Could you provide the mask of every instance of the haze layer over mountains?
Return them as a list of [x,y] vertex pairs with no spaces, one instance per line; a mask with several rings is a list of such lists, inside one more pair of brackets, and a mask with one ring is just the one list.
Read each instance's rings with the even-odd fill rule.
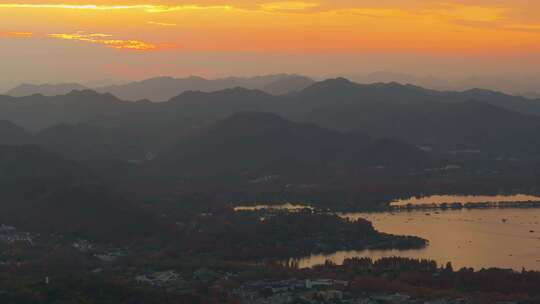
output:
[[[99,81],[100,84],[59,83],[55,84],[36,84],[26,83],[16,86],[5,92],[5,95],[19,97],[40,94],[47,96],[63,95],[73,90],[80,90],[89,89],[102,93],[110,93],[121,99],[133,101],[144,99],[157,102],[166,101],[186,91],[195,91],[210,92],[230,88],[241,87],[249,89],[257,89],[273,95],[283,95],[299,91],[313,84],[316,78],[320,80],[339,77],[338,76],[312,77],[295,74],[275,74],[251,77],[228,77],[212,79],[195,76],[182,78],[166,77],[158,77],[135,81]],[[540,98],[540,76],[511,76],[507,75],[477,76],[472,76],[461,78],[446,78],[429,75],[425,76],[420,76],[404,73],[398,73],[379,71],[367,74],[347,74],[343,77],[362,84],[385,83],[394,82],[402,84],[408,84],[441,91],[462,91],[480,88],[488,90],[503,92],[510,95],[517,95],[535,99]]]
[[193,76],[186,78],[158,77],[135,82],[130,82],[123,84],[92,88],[73,83],[58,84],[54,85],[47,84],[41,85],[23,84],[8,91],[6,95],[18,97],[40,94],[47,96],[63,95],[75,90],[93,89],[97,92],[104,93],[110,93],[121,99],[133,101],[145,99],[158,102],[168,100],[186,91],[194,91],[209,92],[221,90],[229,88],[242,87],[248,89],[258,89],[270,94],[281,95],[290,93],[301,90],[315,82],[311,78],[298,75],[278,74],[276,75],[250,77],[232,77],[217,79],[207,79],[200,77]]
[[[534,152],[539,148],[534,131],[539,130],[540,101],[479,89],[460,92],[443,92],[395,83],[357,84],[343,78],[331,79],[311,84],[305,87],[309,81],[297,76],[270,76],[244,80],[255,86],[272,87],[277,91],[290,93],[274,96],[264,91],[237,87],[209,92],[198,91],[181,88],[184,92],[164,102],[154,103],[147,101],[127,102],[109,93],[100,93],[90,90],[75,90],[63,95],[53,96],[33,95],[22,97],[0,96],[0,118],[45,138],[44,142],[54,142],[54,135],[63,136],[57,147],[70,138],[79,140],[79,146],[94,139],[103,141],[113,151],[113,147],[122,146],[120,155],[129,156],[158,152],[171,146],[177,140],[237,112],[253,111],[274,113],[292,121],[313,123],[326,128],[347,132],[361,132],[375,137],[399,139],[418,146],[425,146],[434,149],[457,150],[470,149],[499,153],[512,150],[514,154]],[[121,88],[145,86],[158,79],[140,83],[129,84]],[[216,84],[212,81],[196,79],[195,82]],[[71,146],[62,150],[78,150]],[[187,80],[170,80],[174,82],[183,82]],[[129,88],[125,94],[132,94]],[[83,148],[87,152],[94,150]]]

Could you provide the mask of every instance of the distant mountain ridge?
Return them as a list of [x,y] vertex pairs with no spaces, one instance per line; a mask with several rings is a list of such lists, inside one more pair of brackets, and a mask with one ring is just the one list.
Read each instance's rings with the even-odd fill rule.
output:
[[5,94],[11,96],[16,97],[31,96],[29,95],[40,94],[46,96],[51,96],[64,95],[74,90],[85,90],[89,88],[80,84],[74,83],[63,83],[61,84],[22,84],[6,92]]
[[193,76],[185,78],[159,77],[126,84],[106,87],[96,88],[97,92],[107,92],[113,94],[121,99],[134,101],[135,100],[146,99],[157,102],[160,101],[166,101],[176,96],[188,91],[210,92],[240,87],[248,89],[258,89],[273,94],[280,95],[298,91],[313,83],[313,80],[305,76],[285,74],[250,77],[232,77],[216,79],[207,79],[200,77]]
[[288,77],[284,77],[275,81],[270,83],[262,88],[261,90],[267,93],[274,95],[284,95],[299,92],[310,86],[316,82],[314,80],[308,77],[302,76],[293,76]]
[[[444,103],[461,102],[473,100],[489,104],[506,109],[519,112],[528,115],[540,115],[540,100],[529,99],[521,96],[515,96],[493,91],[481,89],[473,89],[465,91],[440,91],[428,89],[413,85],[407,84],[401,84],[396,82],[386,83],[360,84],[352,82],[344,78],[336,78],[319,82],[307,88],[300,93],[301,99],[304,99],[303,105],[312,107],[315,102],[317,106],[324,105],[371,103],[383,102],[397,104],[412,104],[422,102],[440,102]],[[308,97],[312,100],[307,102]]]
[[[147,100],[136,102],[124,101],[109,93],[99,93],[89,90],[71,92],[65,95],[50,97],[35,95],[17,98],[0,95],[0,120],[8,120],[32,132],[37,132],[60,124],[77,125],[81,124],[104,130],[110,130],[126,136],[95,136],[97,146],[108,147],[124,156],[129,151],[144,151],[154,153],[168,149],[177,141],[237,112],[270,112],[296,122],[310,122],[328,129],[366,133],[371,136],[393,138],[406,141],[416,145],[426,145],[447,150],[461,148],[499,152],[512,152],[511,146],[522,147],[512,151],[532,153],[540,151],[540,144],[536,139],[540,117],[540,101],[486,90],[476,89],[460,92],[430,90],[418,86],[395,83],[358,84],[343,78],[336,78],[315,83],[298,92],[284,95],[271,95],[260,90],[237,87],[213,92],[187,91],[165,102],[153,103]],[[122,143],[125,147],[113,147],[110,143]],[[100,149],[98,154],[106,150]]]
[[471,76],[460,79],[455,78],[447,78],[431,75],[426,75],[422,76],[398,72],[384,71],[377,71],[365,75],[355,74],[346,77],[356,82],[367,84],[381,82],[398,82],[404,84],[410,84],[432,89],[446,91],[463,91],[475,88],[482,88],[495,91],[501,91],[510,94],[519,95],[531,98],[540,98],[535,94],[540,86],[540,75],[497,75]]
[[183,93],[189,91],[211,92],[239,87],[250,89],[257,89],[275,95],[284,95],[300,91],[316,82],[309,77],[292,74],[276,74],[271,75],[248,77],[232,77],[212,79],[208,79],[196,76],[192,76],[184,78],[162,77],[158,77],[127,83],[93,88],[74,83],[52,84],[43,84],[39,85],[31,84],[22,84],[6,92],[5,94],[14,97],[21,97],[39,94],[46,96],[50,96],[65,95],[72,91],[82,91],[90,89],[100,93],[110,93],[121,99],[131,101],[143,100],[145,99],[156,102],[166,101]]

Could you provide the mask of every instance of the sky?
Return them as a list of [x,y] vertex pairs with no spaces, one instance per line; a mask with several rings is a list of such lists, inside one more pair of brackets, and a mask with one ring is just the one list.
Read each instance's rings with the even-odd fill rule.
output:
[[104,82],[117,79],[130,80],[165,75],[178,77],[192,75],[215,77],[234,75],[244,76],[287,72],[322,77],[333,75],[352,75],[383,71],[459,78],[473,75],[526,77],[536,75],[540,62],[540,0],[310,0],[294,1],[262,0],[34,0],[0,0],[0,89],[21,82]]

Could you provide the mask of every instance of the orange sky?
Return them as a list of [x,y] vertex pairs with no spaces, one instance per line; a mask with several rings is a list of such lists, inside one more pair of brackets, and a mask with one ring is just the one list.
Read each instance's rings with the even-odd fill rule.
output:
[[[422,56],[461,56],[491,58],[495,64],[501,58],[537,57],[540,53],[540,1],[528,0],[321,0],[284,1],[270,0],[213,0],[193,1],[171,0],[127,0],[123,1],[89,0],[1,0],[0,5],[0,46],[12,46],[13,58],[17,59],[16,49],[21,39],[32,40],[28,45],[54,48],[56,52],[67,52],[71,61],[91,53],[99,54],[109,67],[114,64],[119,52],[130,53],[137,52],[146,61],[155,61],[157,67],[172,56],[192,56],[199,53],[210,53],[223,55],[246,54],[265,56],[289,56],[290,60],[297,55],[314,56],[376,54]],[[227,73],[223,61],[220,68],[201,64],[200,70],[210,73]],[[136,68],[125,62],[125,69]],[[261,64],[261,73],[266,73],[265,68]],[[188,69],[197,72],[196,65]],[[109,51],[97,51],[98,47]],[[324,68],[320,66],[319,72],[324,72]],[[49,60],[58,60],[52,55]]]

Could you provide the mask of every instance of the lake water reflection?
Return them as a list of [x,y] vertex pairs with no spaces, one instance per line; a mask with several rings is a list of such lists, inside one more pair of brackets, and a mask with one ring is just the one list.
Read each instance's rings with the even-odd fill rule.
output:
[[466,209],[430,212],[420,211],[385,213],[349,213],[340,215],[351,219],[365,218],[373,222],[376,229],[382,232],[394,234],[421,236],[431,242],[425,249],[400,251],[394,250],[383,251],[379,250],[349,251],[338,252],[330,255],[314,255],[298,260],[300,267],[309,267],[324,263],[327,259],[339,264],[346,258],[355,257],[369,257],[376,258],[392,256],[433,259],[441,264],[451,261],[455,268],[472,267],[476,269],[489,267],[510,268],[520,270],[524,267],[530,270],[540,270],[540,209],[518,209]]

